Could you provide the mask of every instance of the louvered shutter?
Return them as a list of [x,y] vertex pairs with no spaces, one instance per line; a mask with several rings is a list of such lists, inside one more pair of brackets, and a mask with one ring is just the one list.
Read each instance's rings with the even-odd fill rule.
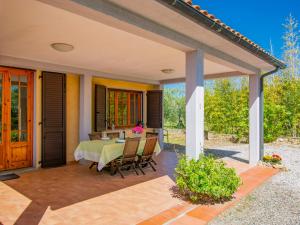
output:
[[106,87],[101,85],[95,85],[95,126],[95,130],[96,132],[100,132],[106,129]]
[[66,164],[66,131],[65,104],[65,91],[66,79],[65,74],[48,72],[43,72],[42,75],[42,120],[42,139],[43,137],[42,146],[42,167],[60,166]]
[[162,128],[162,120],[163,114],[162,110],[163,94],[162,90],[155,90],[153,91],[148,91],[147,94],[147,127],[150,128]]

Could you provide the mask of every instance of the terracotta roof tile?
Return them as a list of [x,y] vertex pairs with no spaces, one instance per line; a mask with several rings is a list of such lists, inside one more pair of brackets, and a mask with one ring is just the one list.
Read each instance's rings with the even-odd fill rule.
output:
[[187,4],[191,6],[199,12],[208,18],[219,24],[219,25],[223,27],[229,31],[233,33],[242,39],[246,41],[251,45],[256,48],[257,48],[270,56],[270,54],[261,47],[246,37],[244,36],[240,33],[224,23],[219,19],[214,16],[213,14],[209,14],[209,13],[207,10],[201,9],[202,8],[198,5],[193,5],[193,4],[192,0],[181,0],[183,1]]

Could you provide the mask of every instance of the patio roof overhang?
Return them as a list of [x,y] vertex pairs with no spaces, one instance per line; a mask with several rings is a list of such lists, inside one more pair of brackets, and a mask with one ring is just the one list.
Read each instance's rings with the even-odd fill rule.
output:
[[[49,69],[60,72],[71,72],[127,80],[136,80],[151,83],[155,83],[171,81],[182,81],[185,77],[185,53],[200,48],[205,51],[204,66],[205,79],[248,74],[256,74],[262,71],[268,71],[274,69],[274,65],[266,61],[215,33],[158,1],[145,1],[141,4],[139,0],[106,1],[102,0],[43,0],[37,1],[33,0],[21,1],[14,0],[8,1],[0,0],[1,5],[0,22],[1,29],[0,40],[0,65]],[[74,45],[74,50],[67,53],[61,53],[54,50],[49,46],[55,42],[62,42]],[[162,69],[172,68],[174,73],[166,74],[161,72]]]

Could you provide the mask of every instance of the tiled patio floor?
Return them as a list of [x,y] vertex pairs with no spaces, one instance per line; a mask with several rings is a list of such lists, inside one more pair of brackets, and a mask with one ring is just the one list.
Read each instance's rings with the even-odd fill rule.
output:
[[[126,172],[126,179],[122,179],[117,175],[112,177],[106,172],[97,173],[95,169],[89,170],[87,165],[81,165],[77,164],[56,168],[39,170],[22,174],[20,178],[0,183],[0,222],[6,225],[11,224],[111,224],[135,224],[139,223],[158,224],[172,220],[174,222],[178,220],[190,221],[201,220],[193,210],[199,210],[196,206],[185,202],[178,198],[174,197],[172,190],[174,186],[173,175],[173,171],[177,161],[175,153],[171,152],[163,151],[156,160],[158,164],[156,173],[147,167],[145,176],[141,175],[138,176],[131,172]],[[258,174],[261,173],[263,178],[257,179],[253,177],[253,172],[247,176],[246,186],[241,187],[241,192],[237,192],[237,198],[242,196],[248,192],[258,184],[257,180],[262,182],[265,177],[265,173],[254,169],[249,170],[249,165],[236,161],[228,161],[228,165],[237,168],[238,173],[245,174],[250,173],[247,171],[253,171]],[[161,216],[169,218],[163,221],[159,219]],[[271,176],[270,172],[267,176]]]

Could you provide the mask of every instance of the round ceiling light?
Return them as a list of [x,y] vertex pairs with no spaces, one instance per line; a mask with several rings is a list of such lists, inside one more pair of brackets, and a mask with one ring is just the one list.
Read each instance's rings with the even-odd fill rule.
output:
[[170,74],[174,72],[174,69],[169,68],[167,69],[162,69],[161,72],[166,74]]
[[73,50],[74,48],[74,46],[66,43],[52,43],[51,46],[52,48],[58,51],[63,52],[68,52]]

